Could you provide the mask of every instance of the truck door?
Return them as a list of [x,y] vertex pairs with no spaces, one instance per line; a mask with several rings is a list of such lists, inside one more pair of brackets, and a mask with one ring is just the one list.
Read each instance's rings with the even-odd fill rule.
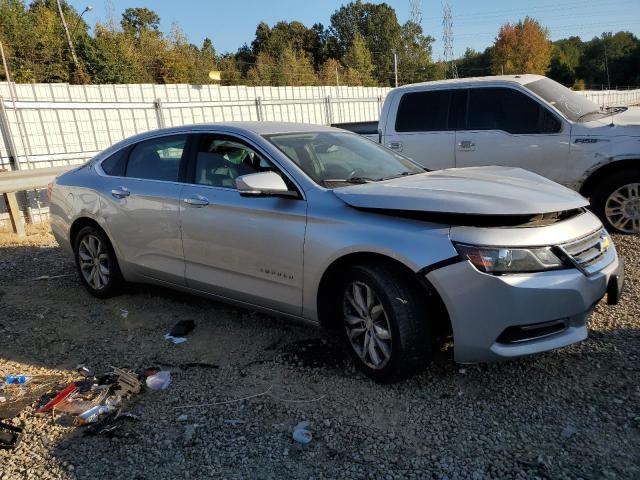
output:
[[386,146],[412,159],[423,166],[431,170],[455,167],[455,122],[453,104],[455,90],[442,90],[409,91],[400,95],[390,107],[383,141]]
[[455,148],[456,167],[463,167],[493,165],[520,167],[534,172],[561,183],[565,181],[568,165],[570,129],[558,116],[529,95],[510,87],[480,87],[468,89],[468,94],[466,122],[460,125],[456,133]]

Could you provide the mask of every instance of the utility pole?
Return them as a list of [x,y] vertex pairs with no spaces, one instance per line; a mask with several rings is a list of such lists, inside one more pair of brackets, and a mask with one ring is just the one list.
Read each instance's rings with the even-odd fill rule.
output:
[[451,73],[451,78],[458,78],[457,65],[456,67],[453,51],[453,18],[450,5],[444,2],[443,7],[443,22],[442,20],[443,30],[444,56],[444,61],[449,64],[449,68]]
[[611,90],[610,80],[608,64],[607,48],[606,43],[606,38],[608,37],[604,37],[603,40],[604,49],[605,61],[605,65],[607,78],[608,90]]
[[335,70],[336,82],[336,86],[339,87],[339,79],[338,66],[336,62]]
[[396,89],[398,86],[398,59],[396,50],[394,48],[393,52],[394,62],[394,68],[395,84]]
[[67,25],[62,8],[60,0],[56,0],[57,5],[62,24],[65,34],[68,43],[72,58],[76,71],[79,70],[79,64],[78,60],[73,43],[72,38]]

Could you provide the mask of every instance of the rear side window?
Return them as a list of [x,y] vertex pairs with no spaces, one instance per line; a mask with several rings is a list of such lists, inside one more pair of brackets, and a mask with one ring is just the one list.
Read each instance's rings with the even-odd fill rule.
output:
[[113,176],[124,176],[126,164],[128,149],[124,148],[116,152],[106,159],[101,163],[102,170],[108,175]]
[[186,135],[178,135],[153,139],[141,142],[136,145],[131,149],[124,176],[136,178],[169,181],[178,181],[181,161],[184,153],[187,137]]
[[398,109],[395,128],[396,132],[412,132],[442,131],[454,129],[448,127],[449,121],[449,108],[452,92],[448,90],[435,90],[437,91],[415,92],[407,93],[402,96]]
[[472,130],[501,130],[514,134],[528,134],[551,133],[559,131],[561,126],[559,121],[554,116],[535,101],[522,93],[512,89],[504,88],[478,88],[469,90],[468,117],[467,129]]

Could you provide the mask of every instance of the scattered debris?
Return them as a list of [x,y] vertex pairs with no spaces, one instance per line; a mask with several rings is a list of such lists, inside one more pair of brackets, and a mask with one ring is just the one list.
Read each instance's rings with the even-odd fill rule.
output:
[[0,449],[14,449],[20,442],[22,436],[23,430],[22,428],[4,422],[0,422]]
[[169,371],[165,370],[156,373],[146,378],[146,384],[148,388],[155,391],[167,389],[171,382],[171,375]]
[[292,436],[295,441],[302,444],[307,444],[311,442],[312,436],[311,432],[307,429],[310,424],[308,421],[304,421],[298,423],[294,428]]
[[117,387],[113,392],[122,397],[128,396],[139,393],[141,388],[141,383],[137,375],[133,372],[129,370],[112,367],[116,377]]
[[69,274],[63,274],[59,275],[52,275],[54,276],[47,275],[43,275],[32,279],[32,281],[37,281],[48,280],[57,279],[70,276]]
[[165,339],[170,341],[175,344],[179,344],[183,343],[187,341],[187,339],[183,337],[174,337],[167,333],[164,337]]
[[120,317],[124,319],[126,319],[127,318],[129,314],[128,310],[124,309],[120,309]]
[[44,413],[49,411],[68,397],[74,392],[75,392],[77,388],[75,383],[71,383],[65,388],[52,398],[43,405],[36,410],[36,413]]
[[184,337],[190,333],[195,327],[195,322],[192,320],[181,320],[175,325],[169,333],[170,336],[175,337]]

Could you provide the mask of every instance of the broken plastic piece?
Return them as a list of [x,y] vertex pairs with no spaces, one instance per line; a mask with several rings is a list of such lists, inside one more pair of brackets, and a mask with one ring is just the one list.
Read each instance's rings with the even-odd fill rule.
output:
[[311,442],[312,436],[311,432],[306,429],[310,426],[308,421],[304,421],[299,423],[294,427],[293,434],[293,439],[297,442],[303,444],[307,444]]
[[159,372],[154,375],[150,376],[146,379],[146,384],[149,389],[156,391],[161,390],[165,390],[170,385],[171,381],[171,376],[170,372],[165,370]]
[[183,343],[187,341],[187,339],[183,337],[174,337],[169,334],[165,334],[164,338],[167,340],[168,340],[175,344],[179,344]]
[[125,396],[139,393],[141,386],[140,381],[135,373],[129,370],[112,367],[117,379],[117,385],[114,389],[114,393],[120,396]]
[[35,413],[42,413],[46,412],[50,410],[64,400],[70,395],[77,390],[76,383],[72,383],[65,388],[65,389],[60,392],[52,399],[43,406],[37,409]]

